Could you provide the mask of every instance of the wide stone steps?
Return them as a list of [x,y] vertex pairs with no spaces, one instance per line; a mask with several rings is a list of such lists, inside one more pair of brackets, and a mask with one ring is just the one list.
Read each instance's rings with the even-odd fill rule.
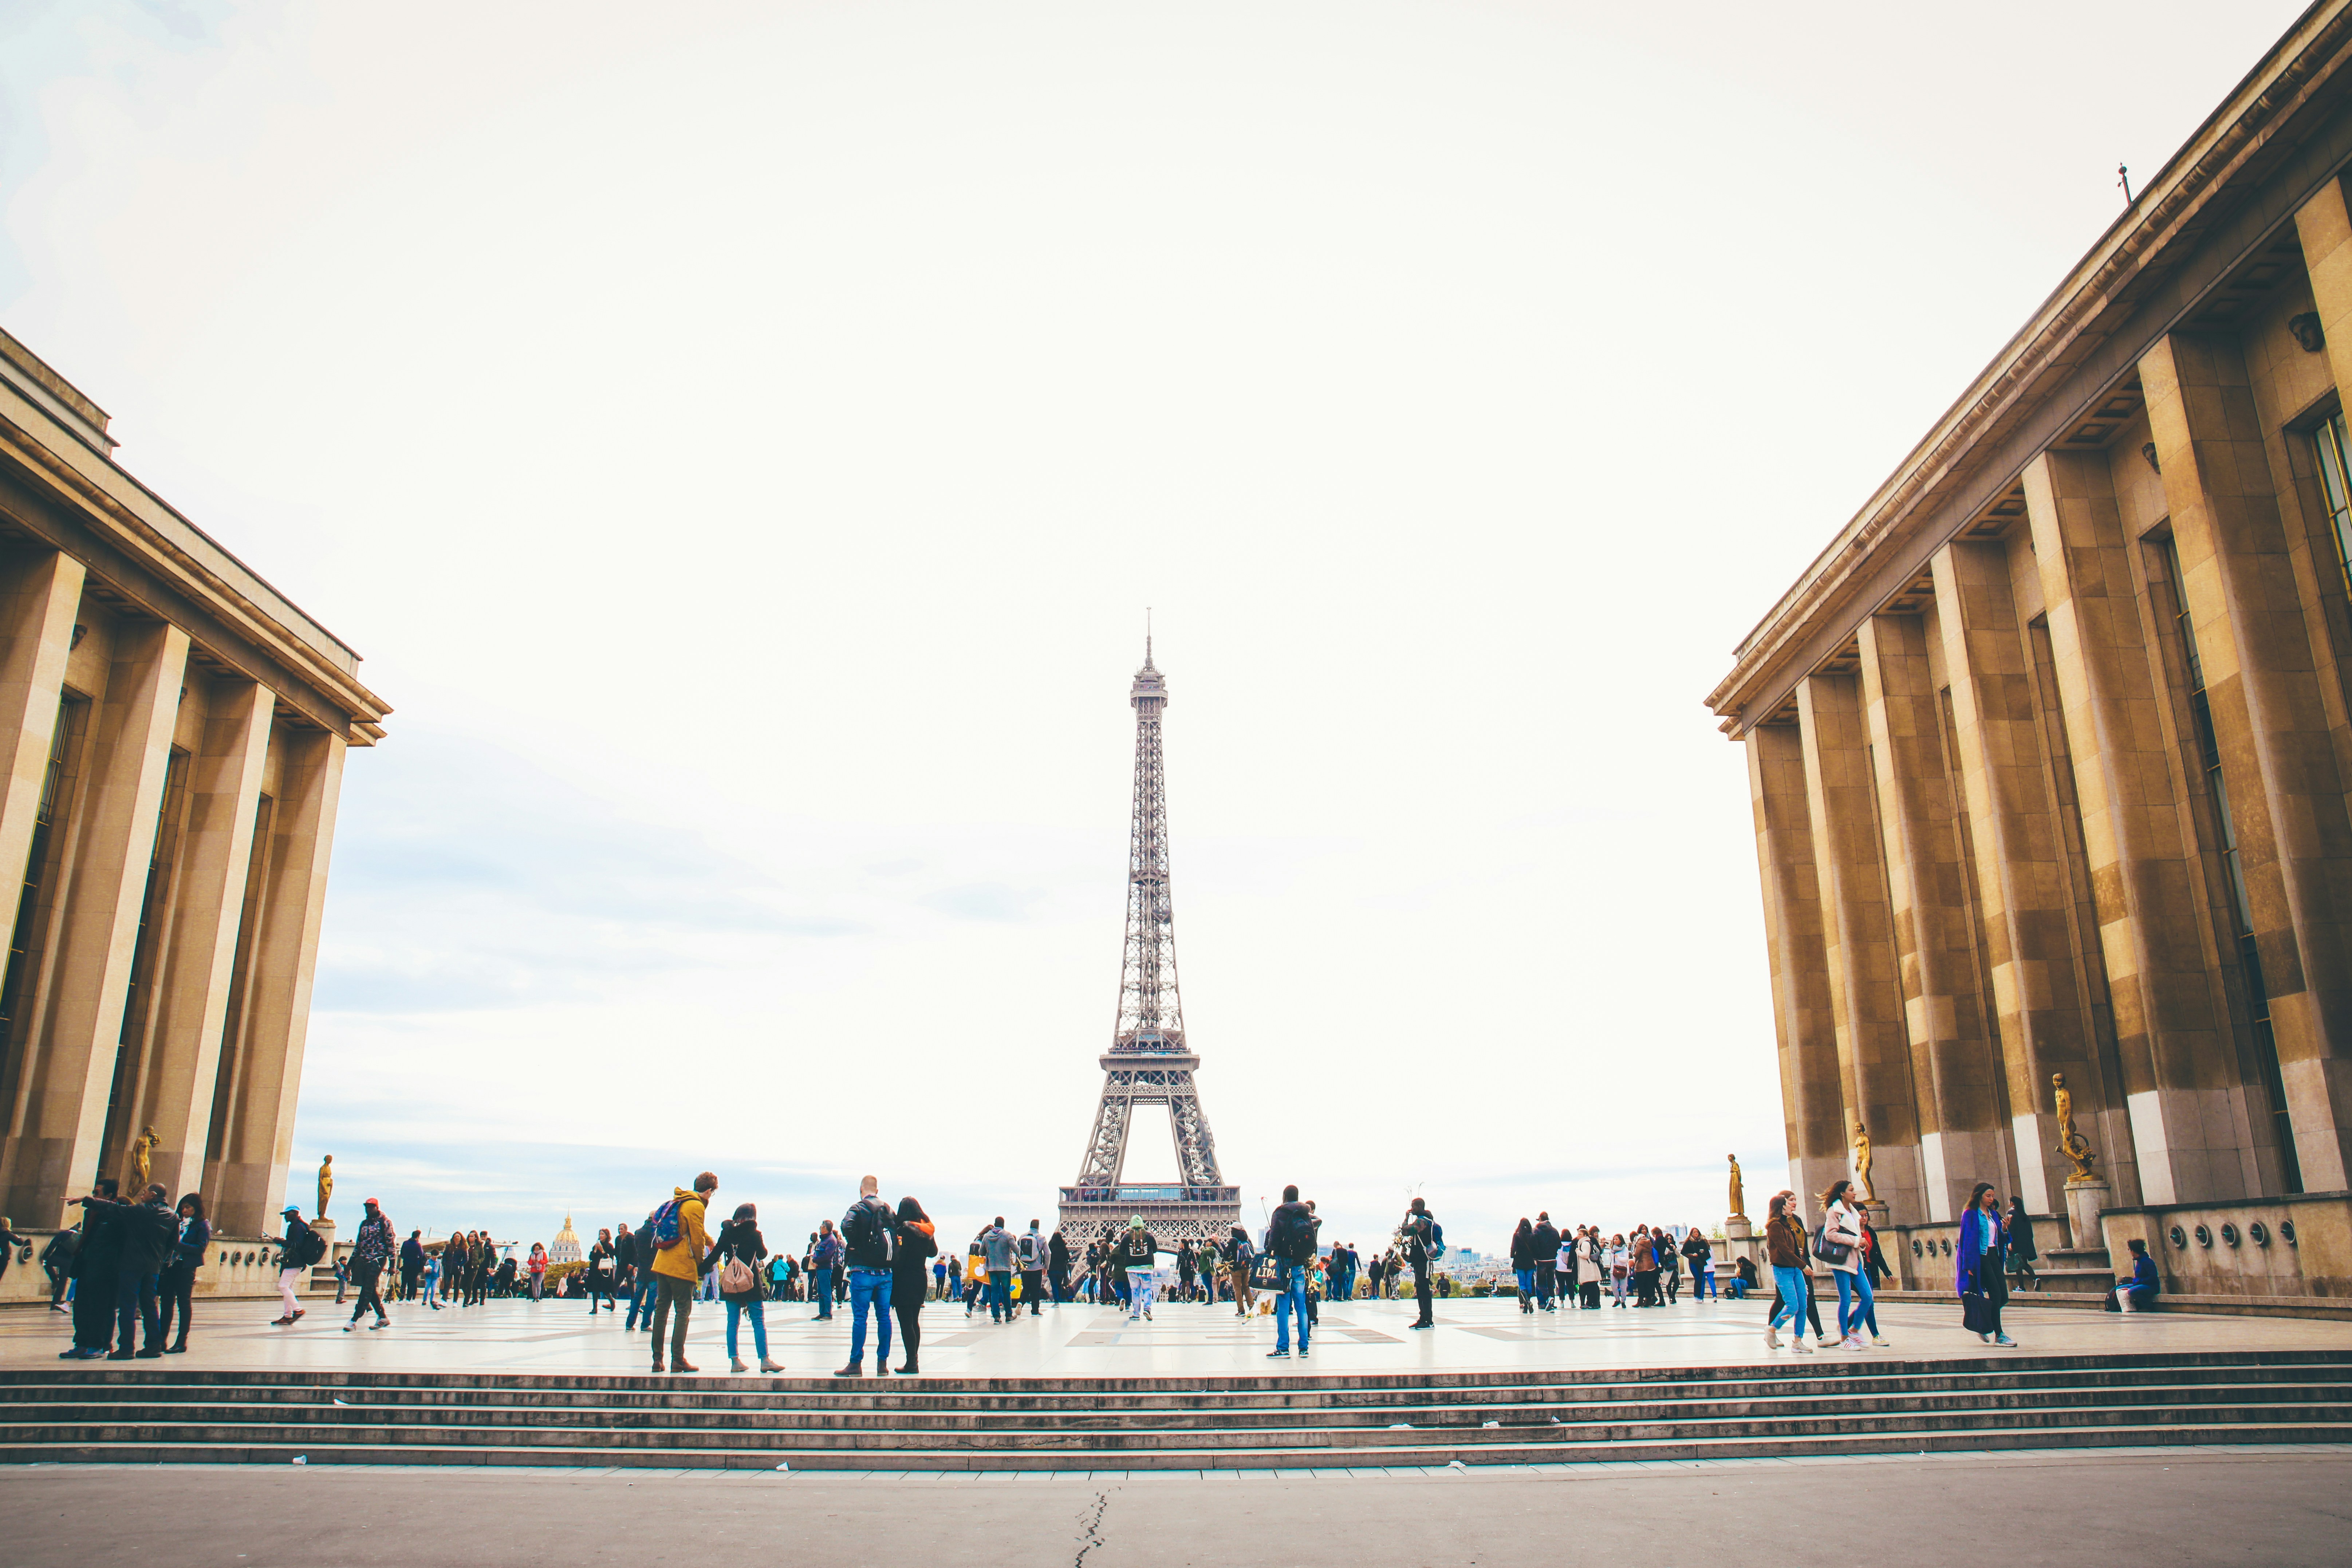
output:
[[945,1380],[857,1384],[833,1380],[596,1378],[482,1374],[182,1373],[144,1368],[0,1373],[0,1461],[423,1463],[900,1469],[1343,1468],[2179,1443],[2352,1441],[2352,1354],[2272,1352],[2259,1354],[1855,1363],[1624,1372],[1160,1380]]

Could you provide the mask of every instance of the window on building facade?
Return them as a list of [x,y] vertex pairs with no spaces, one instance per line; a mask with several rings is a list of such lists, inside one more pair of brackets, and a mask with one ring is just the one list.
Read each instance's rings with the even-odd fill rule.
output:
[[2181,586],[2182,577],[2175,542],[2168,536],[2157,542],[2172,601],[2172,612],[2184,667],[2195,753],[2212,808],[2214,847],[2222,861],[2252,1027],[2256,1061],[2270,1102],[2285,1191],[2295,1194],[2303,1191],[2292,1126],[2228,787],[2211,714],[2194,625]]
[[2352,592],[2352,439],[2348,439],[2345,416],[2339,409],[2313,432],[2320,483],[2329,514],[2337,565],[2348,592]]

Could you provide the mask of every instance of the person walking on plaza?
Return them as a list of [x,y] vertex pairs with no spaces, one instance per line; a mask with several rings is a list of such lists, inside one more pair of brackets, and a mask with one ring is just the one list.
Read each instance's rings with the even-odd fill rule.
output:
[[1601,1305],[1601,1292],[1610,1275],[1606,1249],[1596,1226],[1584,1226],[1577,1245],[1576,1268],[1581,1310],[1598,1310]]
[[1528,1217],[1520,1216],[1509,1241],[1509,1258],[1517,1289],[1517,1306],[1521,1314],[1532,1313],[1535,1290],[1536,1242],[1533,1226]]
[[550,1266],[549,1255],[543,1244],[534,1241],[526,1266],[530,1298],[535,1303],[542,1300],[544,1278]]
[[1014,1247],[1011,1234],[1004,1229],[1003,1216],[996,1216],[981,1233],[979,1239],[982,1253],[985,1280],[984,1300],[992,1323],[1009,1323],[1014,1315],[1010,1286],[1013,1276]]
[[2041,1289],[2041,1284],[2034,1266],[2038,1257],[2032,1217],[2027,1213],[2021,1196],[2012,1196],[2007,1219],[2008,1247],[2003,1264],[2008,1274],[2017,1277],[2015,1289]]
[[811,1282],[811,1299],[819,1308],[811,1321],[828,1321],[833,1317],[835,1295],[835,1287],[843,1254],[843,1244],[831,1220],[820,1221],[819,1232],[812,1244],[808,1273]]
[[1026,1233],[1016,1241],[1016,1259],[1021,1276],[1022,1297],[1033,1317],[1041,1316],[1045,1294],[1044,1283],[1048,1247],[1037,1219],[1033,1218]]
[[1629,1266],[1631,1269],[1637,1308],[1654,1308],[1662,1305],[1658,1291],[1660,1262],[1657,1253],[1657,1239],[1646,1226],[1638,1226],[1630,1248]]
[[1112,1255],[1113,1267],[1122,1282],[1129,1307],[1129,1321],[1150,1319],[1157,1292],[1157,1254],[1163,1249],[1146,1227],[1141,1215],[1131,1215],[1127,1231],[1116,1242]]
[[361,1318],[373,1309],[377,1318],[371,1330],[380,1330],[390,1325],[378,1289],[378,1283],[393,1258],[394,1250],[393,1227],[374,1197],[363,1200],[364,1215],[355,1237],[350,1271],[359,1289],[352,1317],[343,1327],[346,1333],[355,1329]]
[[1805,1308],[1801,1303],[1811,1304],[1806,1257],[1807,1237],[1803,1226],[1790,1211],[1794,1194],[1784,1192],[1772,1197],[1766,1232],[1766,1248],[1780,1296],[1765,1333],[1769,1348],[1780,1348],[1777,1330],[1783,1314],[1790,1321],[1793,1350],[1801,1353],[1812,1353],[1804,1341]]
[[1874,1315],[1874,1292],[1865,1268],[1867,1238],[1863,1213],[1853,1200],[1852,1181],[1837,1180],[1822,1194],[1824,1220],[1815,1246],[1817,1254],[1829,1265],[1839,1293],[1840,1349],[1859,1352],[1871,1348],[1862,1334],[1864,1321]]
[[630,1252],[632,1286],[631,1304],[624,1323],[625,1332],[643,1328],[650,1332],[654,1300],[657,1291],[653,1266],[655,1252],[653,1244],[655,1221],[659,1212],[656,1208],[631,1236]]
[[605,1310],[614,1310],[614,1294],[617,1280],[617,1247],[610,1228],[600,1228],[597,1240],[592,1247],[585,1260],[583,1278],[592,1317],[598,1313],[600,1300]]
[[845,1212],[839,1230],[847,1268],[852,1323],[850,1359],[835,1375],[845,1377],[864,1375],[863,1358],[868,1313],[874,1316],[877,1342],[877,1375],[887,1373],[891,1343],[892,1275],[897,1224],[893,1210],[878,1197],[878,1178],[869,1175],[861,1179],[858,1199]]
[[421,1240],[421,1229],[413,1229],[410,1237],[402,1243],[399,1258],[400,1273],[397,1298],[404,1302],[414,1300],[418,1278],[422,1271],[425,1255]]
[[[177,1218],[167,1206],[168,1190],[157,1184],[149,1185],[136,1205],[126,1205],[116,1218],[121,1231],[117,1260],[116,1342],[110,1359],[156,1359],[163,1354],[163,1327],[158,1298],[162,1272],[176,1253]],[[144,1342],[140,1343],[139,1331],[144,1327]]]
[[976,1307],[983,1300],[987,1288],[986,1236],[988,1227],[983,1226],[969,1244],[964,1262],[962,1300],[966,1318],[972,1316]]
[[1412,1268],[1418,1315],[1409,1328],[1417,1330],[1433,1328],[1433,1304],[1431,1285],[1431,1265],[1443,1252],[1442,1228],[1422,1197],[1412,1197],[1402,1226],[1406,1261]]
[[1304,1360],[1309,1353],[1308,1272],[1318,1255],[1316,1220],[1309,1205],[1299,1201],[1299,1189],[1292,1184],[1284,1188],[1282,1204],[1273,1211],[1268,1226],[1268,1249],[1276,1266],[1276,1296],[1274,1313],[1276,1330],[1276,1345],[1268,1359],[1286,1358],[1289,1354],[1288,1321],[1295,1311],[1297,1322],[1297,1355]]
[[2003,1265],[2008,1240],[1998,1195],[1991,1184],[1979,1183],[1975,1185],[1968,1210],[1963,1214],[1956,1250],[1956,1288],[1962,1303],[1964,1326],[1988,1342],[2011,1347],[2016,1343],[2003,1331],[2000,1313],[2008,1298]]
[[419,1285],[423,1300],[432,1310],[441,1310],[440,1287],[443,1264],[440,1253],[428,1251],[419,1276]]
[[1538,1309],[1547,1312],[1554,1310],[1557,1284],[1556,1258],[1560,1247],[1560,1233],[1549,1219],[1548,1211],[1539,1211],[1531,1236],[1535,1269],[1535,1283]]
[[295,1294],[305,1270],[323,1254],[326,1247],[317,1232],[303,1221],[299,1205],[288,1204],[283,1210],[284,1232],[278,1242],[279,1278],[278,1286],[285,1310],[271,1326],[290,1326],[305,1314]]
[[726,1344],[732,1373],[740,1375],[751,1370],[740,1355],[739,1329],[743,1317],[750,1317],[760,1372],[782,1372],[784,1366],[770,1359],[764,1323],[764,1293],[759,1267],[769,1252],[757,1226],[756,1206],[749,1202],[739,1205],[720,1230],[712,1250],[721,1300],[727,1311]]
[[[1695,1226],[1685,1237],[1680,1249],[1681,1256],[1687,1261],[1692,1279],[1695,1301],[1706,1300],[1714,1285],[1713,1250],[1711,1243]],[[1718,1290],[1715,1298],[1720,1300]]]
[[904,1363],[894,1371],[896,1375],[919,1375],[920,1311],[925,1300],[924,1280],[926,1259],[937,1257],[936,1227],[915,1197],[903,1195],[898,1206],[897,1251],[893,1260],[891,1305],[898,1321]]
[[1070,1250],[1062,1230],[1057,1226],[1048,1242],[1048,1276],[1053,1302],[1057,1308],[1070,1300],[1069,1277],[1071,1263]]
[[1681,1269],[1681,1259],[1677,1245],[1670,1229],[1664,1226],[1655,1226],[1653,1231],[1658,1265],[1660,1288],[1667,1303],[1671,1304],[1677,1301]]
[[[176,1232],[173,1255],[166,1265],[159,1283],[161,1336],[164,1353],[184,1353],[191,1323],[191,1306],[195,1276],[202,1267],[212,1234],[200,1194],[190,1193],[183,1197],[175,1210]],[[177,1320],[176,1338],[172,1333],[175,1313]]]
[[1222,1269],[1238,1317],[1247,1318],[1254,1307],[1255,1294],[1252,1279],[1255,1261],[1255,1251],[1243,1226],[1234,1225],[1222,1252]]
[[665,1371],[662,1349],[665,1326],[674,1312],[667,1369],[673,1373],[694,1373],[699,1369],[684,1360],[692,1302],[701,1277],[709,1266],[711,1245],[706,1227],[707,1204],[719,1184],[714,1173],[705,1172],[696,1176],[693,1190],[675,1189],[673,1198],[647,1220],[647,1232],[653,1243],[652,1268],[656,1295],[652,1325],[652,1372],[659,1374]]

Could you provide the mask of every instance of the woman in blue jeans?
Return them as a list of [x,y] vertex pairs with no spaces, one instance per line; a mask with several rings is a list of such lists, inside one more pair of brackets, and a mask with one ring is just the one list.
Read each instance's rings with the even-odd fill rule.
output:
[[[1865,1321],[1874,1319],[1874,1298],[1866,1267],[1866,1227],[1863,1213],[1855,1202],[1852,1181],[1841,1179],[1822,1194],[1824,1220],[1821,1240],[1832,1255],[1828,1260],[1839,1292],[1840,1348],[1858,1352],[1871,1348],[1862,1332]],[[1835,1256],[1838,1248],[1844,1248],[1843,1258]]]
[[1803,1341],[1811,1295],[1808,1278],[1806,1229],[1791,1211],[1795,1194],[1784,1191],[1771,1198],[1765,1235],[1766,1251],[1778,1288],[1778,1297],[1767,1331],[1768,1346],[1779,1349],[1778,1329],[1784,1317],[1790,1322],[1792,1348],[1802,1354],[1812,1351]]
[[[760,1371],[772,1373],[784,1368],[769,1357],[763,1313],[765,1292],[759,1268],[769,1253],[757,1227],[755,1205],[747,1203],[739,1205],[714,1242],[709,1277],[719,1281],[727,1313],[727,1346],[732,1373],[742,1374],[751,1370],[739,1354],[739,1331],[741,1318],[750,1316]],[[733,1264],[742,1265],[730,1272]]]

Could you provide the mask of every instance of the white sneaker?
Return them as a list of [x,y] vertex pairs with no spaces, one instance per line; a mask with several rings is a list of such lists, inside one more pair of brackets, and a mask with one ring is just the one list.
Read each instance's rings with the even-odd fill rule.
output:
[[1842,1348],[1853,1352],[1864,1352],[1870,1348],[1861,1338],[1853,1336],[1850,1336],[1842,1342]]
[[1776,1350],[1781,1347],[1781,1343],[1775,1328],[1768,1326],[1765,1337],[1768,1347]]
[[1798,1353],[1813,1353],[1812,1349],[1801,1339],[1796,1339],[1792,1344],[1792,1349]]

